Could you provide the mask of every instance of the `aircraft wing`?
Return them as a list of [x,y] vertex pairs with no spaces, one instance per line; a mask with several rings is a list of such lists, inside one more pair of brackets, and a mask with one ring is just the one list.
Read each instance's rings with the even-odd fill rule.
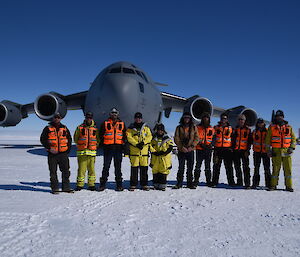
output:
[[83,91],[78,93],[67,95],[62,95],[58,93],[54,92],[50,92],[46,94],[40,95],[33,103],[25,104],[24,105],[6,100],[0,101],[0,126],[6,127],[10,126],[14,126],[18,124],[24,118],[28,117],[28,114],[36,113],[38,117],[44,120],[50,120],[53,118],[54,114],[59,112],[64,118],[68,110],[76,110],[84,108],[85,100],[88,91]]
[[206,112],[215,117],[219,117],[223,112],[227,113],[229,121],[231,125],[235,125],[237,120],[238,115],[243,114],[246,116],[246,123],[250,126],[254,126],[256,122],[257,118],[257,114],[254,110],[241,105],[241,106],[234,107],[229,109],[225,109],[220,107],[214,106],[210,100],[206,98],[195,95],[189,98],[187,98],[168,93],[162,91],[161,94],[163,104],[163,108],[165,113],[165,117],[169,118],[171,111],[180,112],[190,112],[193,118],[197,122],[199,122],[203,113]]
[[203,112],[207,111],[208,112],[213,116],[218,116],[222,113],[226,111],[224,108],[217,107],[212,105],[209,99],[196,95],[189,98],[187,98],[168,93],[164,92],[161,92],[162,99],[163,101],[164,109],[167,110],[171,109],[171,111],[180,112],[189,111],[191,110],[189,110],[192,104],[198,104],[198,106],[203,108]]

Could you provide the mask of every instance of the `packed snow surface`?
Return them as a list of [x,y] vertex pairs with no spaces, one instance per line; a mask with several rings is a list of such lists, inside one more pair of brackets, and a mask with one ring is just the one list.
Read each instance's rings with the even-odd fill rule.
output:
[[[83,190],[74,194],[61,193],[55,196],[50,193],[49,176],[46,153],[37,142],[29,141],[17,142],[1,140],[0,146],[0,252],[3,257],[14,256],[48,256],[160,256],[266,256],[300,256],[300,171],[300,149],[296,150],[293,157],[293,173],[294,193],[279,190],[272,192],[264,190],[248,190],[227,187],[224,167],[222,166],[219,188],[209,188],[204,185],[204,172],[202,172],[200,186],[195,190],[184,188],[177,190],[171,188],[176,182],[178,162],[174,154],[172,173],[168,176],[169,183],[166,192],[151,190],[147,192],[141,190],[116,192],[114,180],[113,168],[110,169],[108,188],[103,192]],[[73,150],[70,157],[71,169],[71,186],[76,187],[77,159]],[[125,188],[129,186],[130,166],[128,158],[124,158],[122,168]],[[97,156],[96,164],[97,182],[99,182],[103,161],[103,156]],[[279,189],[284,189],[282,172],[280,178]],[[263,172],[261,169],[261,185],[264,186]],[[153,179],[149,168],[149,180]],[[251,176],[253,173],[253,166],[251,161]]]

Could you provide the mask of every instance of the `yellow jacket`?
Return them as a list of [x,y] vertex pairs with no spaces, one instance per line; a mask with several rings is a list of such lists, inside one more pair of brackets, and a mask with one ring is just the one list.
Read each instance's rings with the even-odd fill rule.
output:
[[[149,150],[149,145],[152,139],[152,134],[150,129],[145,123],[139,128],[137,127],[133,124],[130,125],[126,132],[127,138],[128,143],[129,141],[130,147],[130,156],[148,156]],[[144,144],[142,149],[139,149],[139,148],[135,146],[140,143]]]
[[[172,149],[174,145],[172,139],[167,135],[162,136],[164,137],[154,137],[151,142],[151,153],[152,151],[150,167],[152,167],[152,170],[153,174],[160,173],[165,174],[169,174],[172,167],[171,152]],[[160,155],[155,155],[157,153]]]

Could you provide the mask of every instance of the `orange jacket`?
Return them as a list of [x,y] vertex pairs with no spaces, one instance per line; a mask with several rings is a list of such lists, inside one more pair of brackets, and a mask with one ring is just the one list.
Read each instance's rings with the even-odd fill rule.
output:
[[270,126],[272,135],[271,142],[271,146],[274,148],[286,148],[290,147],[292,141],[291,128],[288,124],[281,126],[274,124],[273,124]]
[[51,126],[48,126],[49,131],[48,136],[49,143],[50,149],[54,150],[58,152],[64,152],[68,150],[68,146],[67,131],[66,127],[60,127],[58,131],[57,132],[56,128],[50,125]]
[[235,128],[234,133],[234,140],[235,138],[234,145],[234,149],[237,150],[248,150],[250,147],[250,142],[251,130],[246,126],[242,127],[239,127]]
[[205,149],[200,145],[204,145],[207,146],[212,144],[212,141],[215,129],[211,126],[205,127],[201,125],[198,126],[197,126],[199,138],[199,142],[196,147],[197,150],[201,150]]
[[214,128],[215,132],[215,147],[231,147],[232,143],[231,139],[232,131],[232,127],[228,125],[227,125],[224,127],[220,125],[216,125]]
[[263,130],[255,130],[253,133],[253,151],[256,152],[260,152],[265,153],[267,152],[266,148],[265,137],[266,139],[267,130],[265,129]]
[[78,127],[79,131],[79,135],[77,143],[77,150],[80,151],[87,149],[94,151],[97,150],[97,128],[94,126],[88,126],[88,127],[84,124],[83,124]]
[[123,131],[125,127],[125,126],[124,122],[119,120],[113,125],[113,121],[110,119],[108,119],[108,120],[104,122],[104,128],[103,143],[104,145],[119,144],[124,144],[124,136]]

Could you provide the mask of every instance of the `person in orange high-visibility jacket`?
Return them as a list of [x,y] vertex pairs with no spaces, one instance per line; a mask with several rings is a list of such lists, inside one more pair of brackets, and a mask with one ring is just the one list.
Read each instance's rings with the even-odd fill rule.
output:
[[199,138],[199,142],[196,146],[196,163],[194,173],[194,182],[195,186],[198,186],[201,170],[201,166],[203,161],[204,161],[205,167],[204,172],[205,170],[206,183],[209,187],[211,184],[211,167],[210,162],[211,164],[212,150],[212,141],[214,134],[215,130],[214,129],[210,124],[210,116],[208,113],[204,113],[201,118],[201,122],[197,127]]
[[258,187],[260,182],[260,176],[259,172],[261,161],[263,161],[265,180],[265,185],[268,189],[270,186],[271,173],[270,170],[270,158],[267,154],[265,140],[267,132],[267,131],[264,120],[260,118],[259,118],[256,123],[256,127],[254,131],[252,132],[253,146],[254,171],[252,187],[254,189]]
[[110,112],[110,116],[108,120],[104,121],[101,125],[99,134],[100,136],[101,147],[103,147],[104,162],[103,163],[102,177],[100,179],[100,184],[99,191],[105,190],[107,181],[109,176],[109,170],[111,163],[112,159],[114,159],[115,174],[116,188],[117,191],[123,191],[123,187],[122,182],[123,181],[121,169],[122,158],[123,150],[126,139],[126,130],[125,123],[119,119],[119,112],[116,108],[112,108]]
[[82,124],[78,126],[74,134],[74,141],[77,146],[77,155],[78,167],[77,184],[76,191],[80,191],[84,187],[86,170],[88,170],[88,190],[95,191],[95,182],[96,178],[95,171],[95,160],[100,139],[99,140],[99,135],[98,130],[95,123],[93,119],[93,113],[88,111],[85,115],[85,119]]
[[279,177],[279,173],[282,165],[283,166],[285,181],[286,190],[292,192],[294,191],[292,185],[292,161],[291,156],[295,148],[296,140],[292,127],[284,119],[284,113],[280,110],[278,110],[275,115],[274,123],[269,126],[266,137],[266,148],[269,156],[272,157],[272,163],[273,169],[271,177],[270,188],[269,190],[275,190],[277,186]]
[[213,157],[213,175],[212,182],[211,186],[215,187],[219,184],[220,167],[221,169],[222,160],[224,160],[224,164],[226,171],[227,180],[230,187],[235,185],[233,174],[232,159],[232,138],[231,140],[233,130],[228,121],[228,116],[226,113],[222,113],[218,125],[214,126],[215,133],[213,139],[214,150]]
[[72,139],[69,132],[68,128],[64,125],[60,123],[62,116],[58,113],[56,113],[52,121],[46,126],[41,134],[40,139],[41,144],[45,147],[48,153],[48,163],[50,174],[50,181],[51,189],[53,194],[59,194],[59,184],[57,174],[57,165],[62,173],[62,191],[72,193],[73,191],[70,187],[70,183],[69,179],[70,175],[70,167],[69,162],[68,155],[71,149]]
[[[233,132],[232,140],[233,156],[233,160],[236,173],[237,181],[237,186],[243,186],[243,175],[244,177],[244,184],[246,189],[250,189],[250,173],[249,160],[250,150],[252,142],[252,136],[250,128],[246,124],[246,118],[244,114],[240,114],[237,121],[237,125]],[[241,169],[241,162],[243,167]],[[243,174],[241,173],[243,169]]]

